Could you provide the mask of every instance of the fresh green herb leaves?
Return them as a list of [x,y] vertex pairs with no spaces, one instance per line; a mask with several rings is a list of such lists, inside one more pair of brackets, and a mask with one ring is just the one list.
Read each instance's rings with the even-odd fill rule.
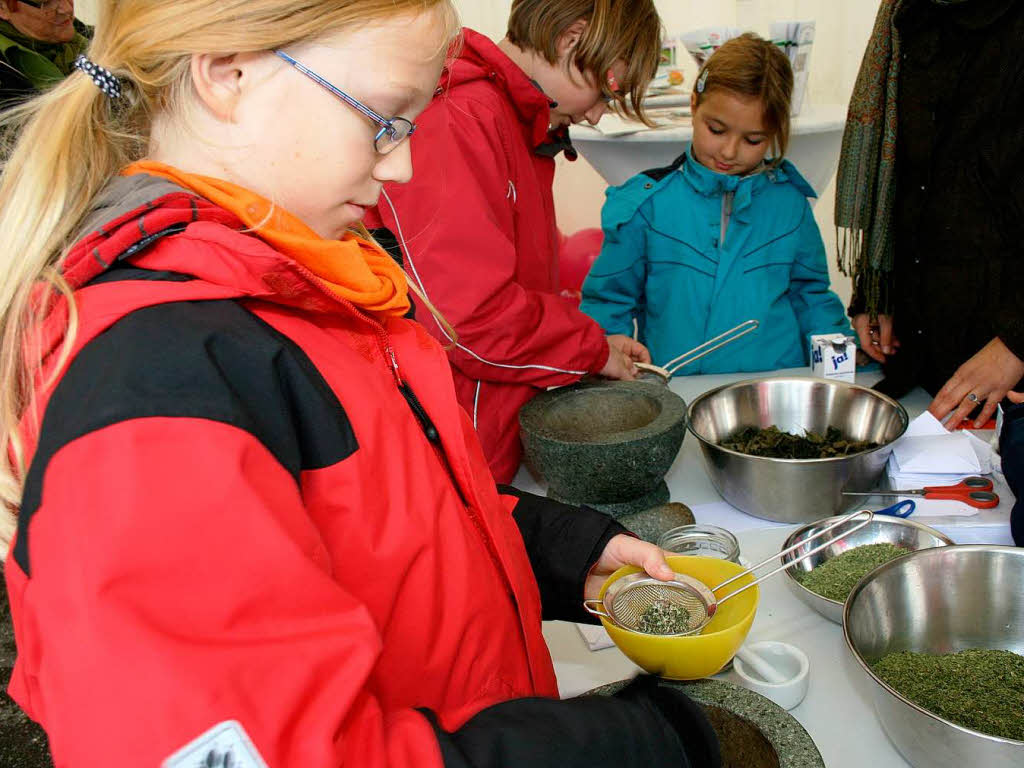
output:
[[855,441],[844,437],[839,429],[830,426],[824,436],[814,432],[808,432],[803,436],[795,435],[782,431],[774,425],[767,428],[747,427],[723,442],[721,446],[727,449],[754,456],[789,459],[817,459],[851,455],[878,447],[877,443],[866,441]]
[[828,599],[844,602],[853,588],[865,575],[881,565],[908,553],[908,550],[889,543],[879,543],[856,547],[826,561],[810,571],[794,571],[794,576],[798,582],[808,589]]
[[884,682],[921,707],[957,724],[993,736],[1024,741],[1024,656],[1008,651],[978,649],[943,655],[936,655],[902,652],[889,654],[871,666]]
[[683,633],[688,630],[689,614],[685,608],[662,599],[654,601],[641,615],[637,625],[638,631],[650,634],[666,635]]

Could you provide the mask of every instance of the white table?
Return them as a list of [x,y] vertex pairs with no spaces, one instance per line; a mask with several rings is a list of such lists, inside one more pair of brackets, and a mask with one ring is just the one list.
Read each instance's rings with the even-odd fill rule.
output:
[[[810,661],[810,687],[806,699],[790,713],[807,729],[829,768],[907,768],[907,764],[886,737],[874,713],[870,685],[846,647],[840,626],[823,618],[791,594],[781,577],[762,583],[761,602],[748,640],[783,640],[803,648]],[[633,676],[639,669],[615,648],[589,652],[574,624],[546,621],[543,631],[550,648],[562,697],[575,696],[594,687]],[[673,500],[693,506],[721,501],[706,473],[698,444],[690,435],[666,478]],[[1013,500],[1007,488],[1000,484],[1001,506],[983,511],[973,518],[921,518],[921,522],[942,529],[955,540],[1007,543],[1009,511]],[[754,564],[779,551],[785,538],[796,526],[749,529],[736,533],[744,559]],[[721,384],[750,378],[750,374],[676,377],[670,387],[687,401]],[[913,419],[931,402],[929,396],[919,388],[901,400]],[[524,490],[543,493],[542,487],[523,469],[513,484]],[[872,384],[880,377],[860,374],[857,383]],[[808,375],[807,369],[797,369],[772,375]],[[739,684],[734,674],[728,671],[723,678]]]
[[[692,125],[642,130],[632,134],[620,136],[606,136],[590,126],[575,125],[570,128],[570,135],[575,147],[610,185],[620,185],[640,171],[669,165],[692,139]],[[836,170],[847,111],[846,105],[827,105],[815,106],[807,104],[800,115],[792,119],[790,142],[787,158],[793,162],[819,195],[823,193]],[[675,101],[666,100],[665,104],[654,104],[650,106],[665,106]]]

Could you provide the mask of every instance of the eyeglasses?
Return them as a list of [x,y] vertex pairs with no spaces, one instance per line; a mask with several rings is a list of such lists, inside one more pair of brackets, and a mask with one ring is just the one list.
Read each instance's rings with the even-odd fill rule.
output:
[[374,137],[374,147],[379,154],[388,154],[415,132],[417,126],[405,118],[395,117],[390,119],[383,117],[343,91],[281,50],[274,50],[275,54],[346,103],[367,117],[381,128]]

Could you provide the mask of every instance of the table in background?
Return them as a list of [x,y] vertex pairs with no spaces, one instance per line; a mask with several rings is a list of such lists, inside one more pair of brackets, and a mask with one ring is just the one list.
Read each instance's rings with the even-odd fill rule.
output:
[[[887,738],[875,716],[870,684],[846,647],[840,626],[825,619],[790,593],[781,574],[763,583],[760,604],[748,640],[779,640],[796,644],[810,659],[810,686],[806,699],[790,713],[807,729],[829,768],[904,768],[908,766]],[[545,622],[544,630],[563,698],[574,696],[599,685],[633,676],[639,669],[615,648],[589,652],[573,623]],[[1008,490],[1001,482],[997,489],[1002,499],[998,508],[980,511],[976,517],[945,517],[921,518],[919,522],[940,528],[955,540],[1007,543],[1009,512],[1013,502]],[[707,475],[697,441],[690,434],[666,479],[673,500],[693,506],[722,501]],[[787,535],[798,526],[773,526],[736,532],[744,559],[754,564],[779,551]],[[752,373],[675,377],[669,386],[687,401],[715,387],[752,377]],[[931,398],[919,388],[900,401],[913,419],[927,408]],[[543,488],[523,469],[513,484],[524,490],[543,493]],[[878,374],[860,374],[857,383],[869,385],[878,381]],[[795,369],[766,375],[807,375],[807,369]],[[732,672],[726,672],[722,678],[738,683]],[[760,525],[756,518],[749,518],[752,526]]]
[[[692,138],[692,125],[644,130],[632,134],[610,137],[589,126],[575,125],[570,128],[570,136],[575,147],[610,185],[621,185],[630,177],[643,170],[667,166],[682,153],[684,147]],[[805,105],[802,114],[792,119],[790,142],[787,158],[793,162],[820,196],[836,171],[847,110],[846,105]]]

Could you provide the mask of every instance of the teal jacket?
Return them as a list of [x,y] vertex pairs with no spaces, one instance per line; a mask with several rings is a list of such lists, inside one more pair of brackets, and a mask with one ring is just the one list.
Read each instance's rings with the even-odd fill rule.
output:
[[830,289],[825,248],[807,199],[816,194],[790,162],[742,178],[714,172],[694,161],[688,152],[668,167],[640,173],[619,187],[609,188],[602,214],[604,245],[584,284],[581,309],[599,323],[607,333],[633,335],[633,320],[637,320],[640,340],[648,346],[654,362],[661,365],[750,318],[760,320],[760,329],[680,370],[686,374],[773,370],[808,365],[809,335],[816,333],[851,333],[841,301]]

